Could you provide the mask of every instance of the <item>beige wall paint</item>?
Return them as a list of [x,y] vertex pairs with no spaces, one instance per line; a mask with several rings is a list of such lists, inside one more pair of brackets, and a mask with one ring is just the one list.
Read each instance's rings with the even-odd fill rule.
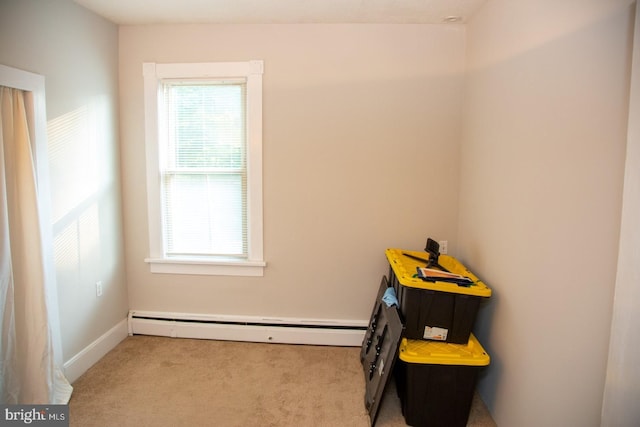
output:
[[[0,4],[0,63],[44,75],[46,88],[47,129],[51,180],[53,233],[63,356],[66,362],[126,317],[128,308],[122,249],[122,233],[118,147],[117,86],[117,27],[70,1],[41,1],[3,0]],[[95,283],[99,280],[103,281],[104,295],[97,299]]]
[[[388,271],[384,251],[388,247],[423,249],[428,236],[456,241],[459,140],[464,60],[464,27],[417,25],[185,25],[177,26],[122,26],[120,32],[121,121],[126,255],[131,309],[179,312],[357,320],[367,320],[380,277]],[[148,256],[146,200],[142,63],[227,61],[264,59],[264,253],[268,264],[263,278],[163,275],[150,273],[143,259]]]
[[[499,425],[538,426],[599,425],[612,311],[625,149],[632,18],[631,1],[489,1],[465,30],[463,26],[393,25],[154,26],[120,28],[118,71],[117,27],[71,3],[6,0],[0,3],[0,63],[45,75],[50,132],[58,283],[64,357],[66,361],[120,321],[129,308],[204,313],[355,319],[366,320],[381,275],[386,273],[385,247],[422,248],[427,236],[450,240],[450,248],[493,288],[494,295],[479,313],[477,332],[493,361],[481,378],[480,390]],[[147,256],[142,85],[142,62],[239,60],[265,59],[265,255],[269,264],[263,278],[245,278],[151,275],[142,259]],[[125,281],[118,175],[117,72],[121,80],[121,141],[128,293]],[[95,280],[105,283],[105,297],[95,298]],[[100,170],[87,184],[87,164]],[[610,362],[611,380],[617,372]],[[462,77],[466,59],[468,76]]]
[[461,164],[459,257],[495,290],[490,302],[481,310],[477,327],[479,337],[492,356],[492,364],[480,381],[480,390],[499,426],[599,426],[602,403],[616,271],[628,109],[630,56],[633,22],[632,1],[522,1],[490,0],[467,26],[468,71]]

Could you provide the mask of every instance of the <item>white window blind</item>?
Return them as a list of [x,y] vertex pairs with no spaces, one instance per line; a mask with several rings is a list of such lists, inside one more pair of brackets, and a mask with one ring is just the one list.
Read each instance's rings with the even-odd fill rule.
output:
[[246,84],[242,82],[213,81],[196,83],[163,81],[164,117],[165,139],[162,143],[161,158],[162,211],[166,256],[216,256],[247,257],[247,210],[246,111]]

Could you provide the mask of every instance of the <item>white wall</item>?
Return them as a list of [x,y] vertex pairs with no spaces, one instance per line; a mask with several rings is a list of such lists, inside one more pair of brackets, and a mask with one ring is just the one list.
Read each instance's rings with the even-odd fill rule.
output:
[[467,26],[467,82],[461,168],[459,257],[495,291],[491,299],[481,310],[477,327],[479,337],[493,358],[478,387],[499,426],[600,426],[616,270],[628,112],[630,58],[633,22],[632,1],[489,0]]
[[[49,165],[51,177],[53,231],[63,356],[68,361],[126,317],[128,308],[122,249],[122,231],[119,169],[117,103],[117,60],[118,39],[116,26],[70,1],[1,0],[0,5],[0,63],[33,72],[45,76]],[[104,295],[97,299],[95,283],[99,280],[103,281]]]
[[[395,25],[153,25],[120,27],[120,80],[124,207],[127,273],[131,309],[141,310],[355,320],[368,320],[380,278],[389,269],[383,252],[388,246],[422,250],[428,236],[455,242],[457,202],[460,122],[461,118],[465,38],[463,26]],[[264,210],[266,271],[263,278],[188,276],[151,274],[143,259],[149,255],[147,235],[142,63],[226,61],[264,59]]]
[[637,331],[637,327],[640,323],[640,265],[638,261],[640,256],[640,10],[636,3],[635,18],[635,33],[633,47],[632,81],[629,117],[629,125],[626,158],[623,208],[617,278],[616,283],[610,347],[603,407],[602,426],[636,426],[640,417],[640,365],[637,360],[640,355],[640,335]]

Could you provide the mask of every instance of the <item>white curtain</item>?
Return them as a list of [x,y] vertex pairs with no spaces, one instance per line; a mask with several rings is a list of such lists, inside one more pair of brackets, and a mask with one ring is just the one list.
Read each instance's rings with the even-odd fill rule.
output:
[[47,306],[46,289],[37,196],[36,180],[23,92],[18,90],[0,86],[0,303],[0,403],[13,404],[40,404],[67,403],[72,389],[55,363]]

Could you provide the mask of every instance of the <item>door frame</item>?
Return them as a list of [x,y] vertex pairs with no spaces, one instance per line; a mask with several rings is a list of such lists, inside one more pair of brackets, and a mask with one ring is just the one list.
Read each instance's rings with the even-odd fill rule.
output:
[[63,361],[57,288],[54,256],[53,233],[51,221],[51,202],[50,179],[48,163],[47,130],[45,80],[44,76],[0,64],[0,85],[25,91],[25,105],[27,116],[35,167],[39,215],[42,243],[43,268],[45,281],[45,291],[49,324],[53,346],[55,363],[62,369]]

